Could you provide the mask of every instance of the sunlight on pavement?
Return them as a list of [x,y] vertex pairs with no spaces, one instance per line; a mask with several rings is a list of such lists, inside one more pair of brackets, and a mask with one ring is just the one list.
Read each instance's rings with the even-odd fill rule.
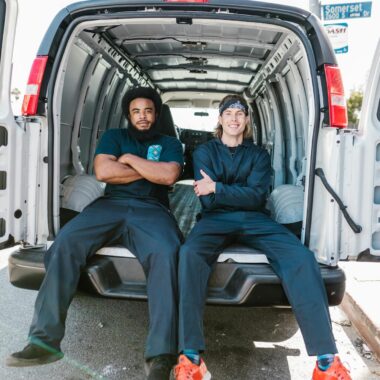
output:
[[1,250],[0,251],[0,270],[8,266],[8,258],[11,253],[17,249],[17,247],[13,247]]

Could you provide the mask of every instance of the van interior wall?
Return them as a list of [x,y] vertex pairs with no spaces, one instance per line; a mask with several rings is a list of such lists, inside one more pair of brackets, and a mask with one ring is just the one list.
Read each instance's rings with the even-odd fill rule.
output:
[[106,129],[125,127],[126,121],[122,116],[121,107],[121,98],[123,93],[133,84],[106,61],[93,52],[84,50],[83,45],[74,44],[71,49],[66,71],[62,94],[60,135],[61,149],[60,172],[61,182],[67,175],[93,174],[93,159],[97,142]]
[[[60,193],[61,201],[61,223],[63,224],[84,207],[90,196],[88,190],[74,192],[80,183],[72,180],[69,186],[65,186],[67,179],[74,177],[93,177],[93,161],[96,144],[107,128],[125,128],[127,123],[121,112],[121,96],[129,88],[137,84],[146,85],[153,84],[154,80],[146,76],[139,78],[128,73],[123,66],[118,51],[113,51],[108,45],[106,50],[101,51],[102,44],[93,43],[97,38],[101,40],[101,36],[83,30],[69,47],[70,53],[64,68],[65,72],[62,87],[62,97],[60,115],[60,179],[62,184]],[[311,92],[310,67],[300,40],[293,36],[287,51],[273,64],[272,59],[277,53],[272,53],[256,76],[255,91],[248,100],[254,105],[258,119],[253,121],[262,138],[255,137],[270,154],[272,159],[273,175],[272,190],[287,187],[285,192],[295,194],[293,201],[298,206],[303,203],[303,193],[293,191],[290,187],[303,186],[305,179],[305,155],[309,124],[309,101]],[[183,219],[181,223],[186,233],[193,224],[200,209],[199,203],[192,193],[192,186],[183,183],[175,187],[172,199],[177,219]],[[272,215],[284,213],[284,207],[278,206],[277,198],[272,201]],[[73,207],[67,200],[71,195],[84,198]],[[279,54],[283,44],[289,43],[283,37],[278,44]]]
[[301,73],[305,71],[307,60],[301,58],[296,62],[288,61],[279,72],[274,75],[258,92],[254,101],[259,119],[257,123],[261,130],[261,143],[271,155],[273,171],[273,189],[284,184],[299,185],[304,184],[305,168],[304,164],[306,147],[308,137],[309,119],[308,89],[304,85]]

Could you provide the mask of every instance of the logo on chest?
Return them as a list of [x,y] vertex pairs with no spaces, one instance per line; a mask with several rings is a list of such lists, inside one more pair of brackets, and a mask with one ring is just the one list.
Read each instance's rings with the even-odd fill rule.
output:
[[162,150],[162,146],[160,145],[152,145],[148,147],[147,158],[148,160],[155,161],[159,161],[161,152]]

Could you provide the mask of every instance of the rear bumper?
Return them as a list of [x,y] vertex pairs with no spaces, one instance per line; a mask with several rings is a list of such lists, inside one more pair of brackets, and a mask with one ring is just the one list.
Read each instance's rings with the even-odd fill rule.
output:
[[[218,263],[210,279],[207,302],[211,304],[243,306],[290,306],[279,279],[268,264]],[[141,266],[136,258],[101,256],[96,255],[88,263],[81,276],[79,289],[90,293],[112,298],[141,299],[147,299],[145,276]],[[9,270],[10,282],[17,287],[37,290],[42,282],[45,272],[43,261],[44,251],[32,250],[14,252],[9,258]],[[342,300],[345,290],[345,273],[338,267],[331,267],[321,266],[321,273],[325,285],[330,306],[338,305]]]

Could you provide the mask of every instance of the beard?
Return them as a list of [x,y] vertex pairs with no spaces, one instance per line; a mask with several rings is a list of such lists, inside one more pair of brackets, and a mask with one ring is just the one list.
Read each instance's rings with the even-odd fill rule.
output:
[[157,136],[159,135],[159,133],[156,129],[156,123],[152,124],[152,126],[147,130],[140,130],[138,129],[130,123],[129,124],[127,130],[130,136],[140,142],[143,142],[151,140]]

